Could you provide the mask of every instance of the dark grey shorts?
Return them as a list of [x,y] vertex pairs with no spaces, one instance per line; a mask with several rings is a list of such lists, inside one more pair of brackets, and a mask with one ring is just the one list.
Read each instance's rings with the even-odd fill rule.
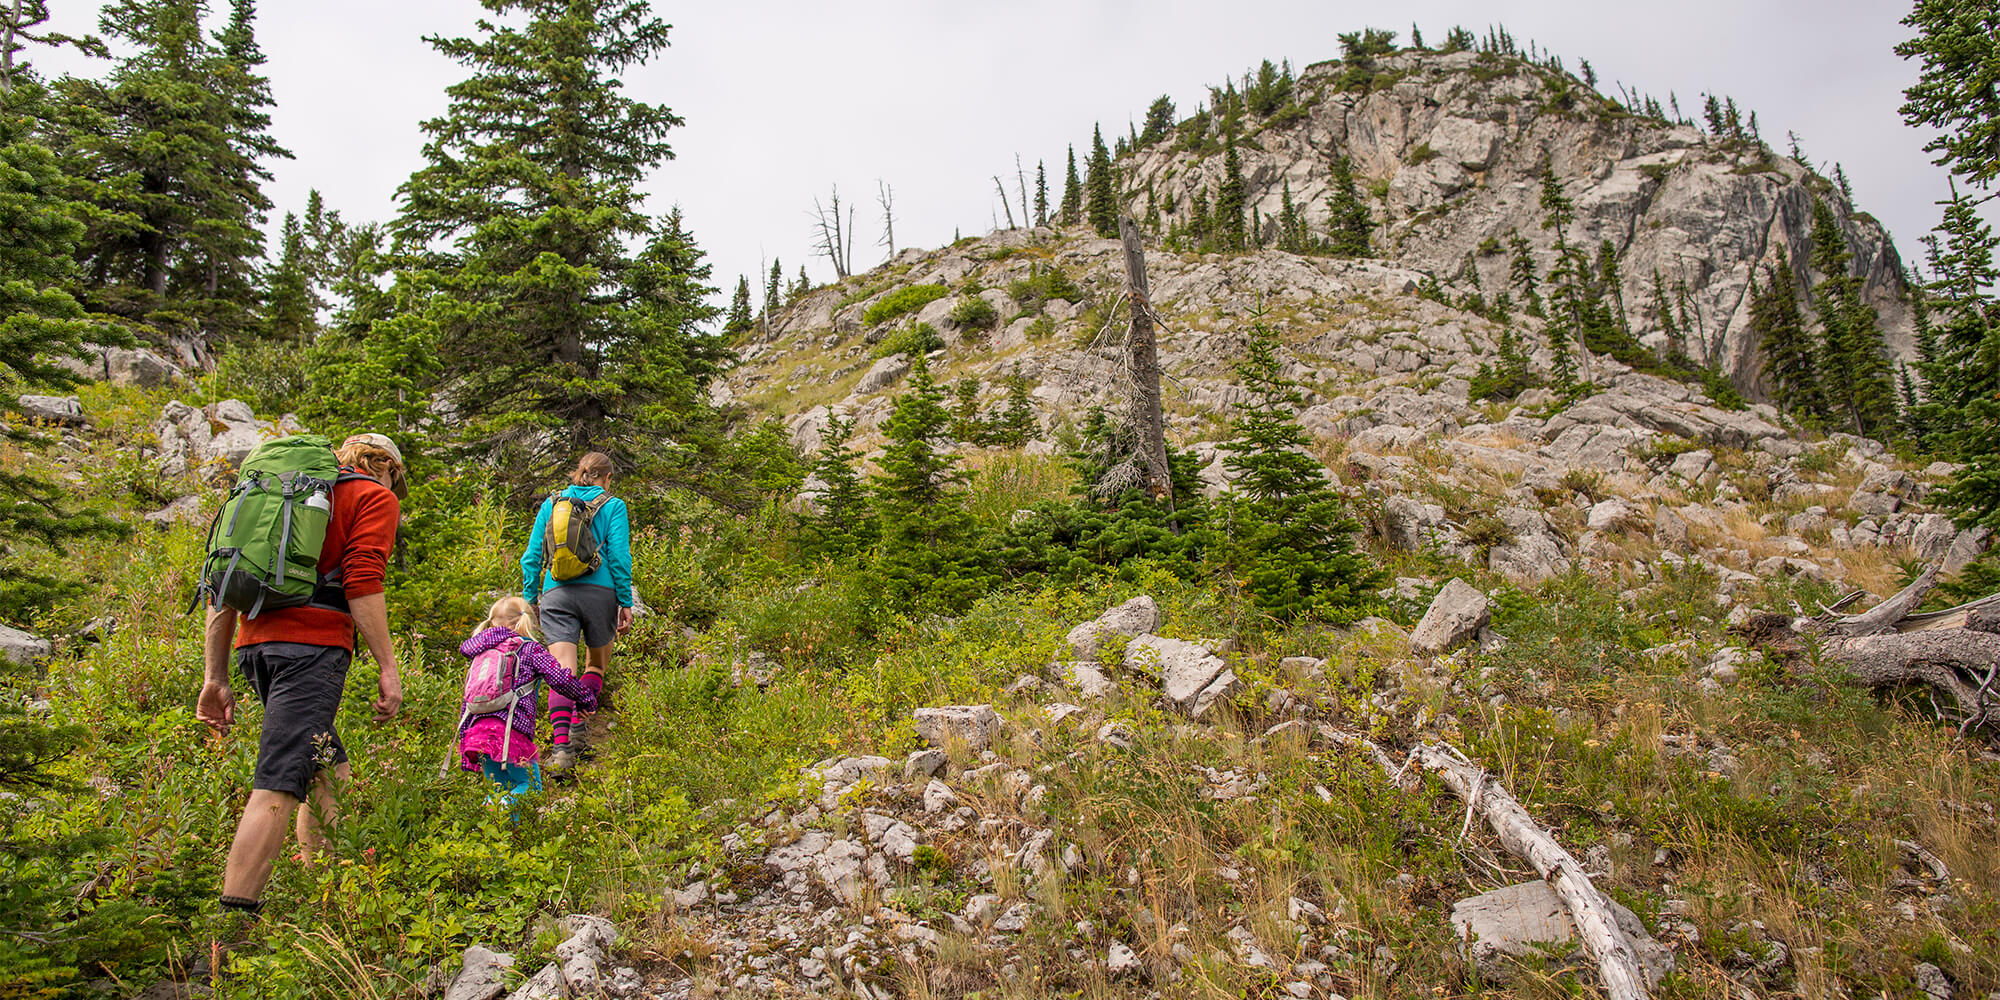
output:
[[592,584],[566,584],[543,591],[538,601],[540,623],[546,644],[575,643],[582,637],[582,647],[591,648],[609,645],[615,637],[619,607],[615,593],[611,588]]
[[265,642],[237,650],[237,666],[264,706],[253,788],[284,792],[303,799],[317,771],[349,760],[334,724],[353,654],[342,648],[287,642]]

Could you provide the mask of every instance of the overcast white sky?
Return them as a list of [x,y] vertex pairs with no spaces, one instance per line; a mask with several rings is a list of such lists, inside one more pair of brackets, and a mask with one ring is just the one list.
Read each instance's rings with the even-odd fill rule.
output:
[[[1066,143],[1087,146],[1093,122],[1103,122],[1108,140],[1163,92],[1186,114],[1206,98],[1206,87],[1268,58],[1303,65],[1339,56],[1336,34],[1370,25],[1408,33],[1413,18],[1434,46],[1454,23],[1481,33],[1495,22],[1562,55],[1572,71],[1587,57],[1609,93],[1617,80],[1664,98],[1673,90],[1693,115],[1702,90],[1735,96],[1779,149],[1789,129],[1827,170],[1843,162],[1861,206],[1888,224],[1907,260],[1918,256],[1916,238],[1935,224],[1947,184],[1896,111],[1916,69],[1895,56],[1906,0],[1679,0],[1671,4],[1609,4],[1596,0],[1416,0],[1394,5],[1343,0],[1012,0],[1003,3],[952,0],[713,0],[699,4],[655,2],[654,10],[672,25],[672,48],[626,77],[631,96],[669,106],[687,122],[670,137],[676,154],[647,184],[652,211],[680,204],[724,291],[779,257],[789,278],[804,261],[816,282],[832,278],[830,265],[810,255],[809,208],[834,185],[857,204],[855,258],[864,267],[882,259],[876,180],[895,187],[897,246],[933,246],[990,229],[997,210],[992,174],[1011,180],[1017,152],[1030,172],[1045,159],[1058,195]],[[389,219],[396,187],[421,163],[419,122],[445,109],[444,87],[466,74],[420,39],[427,34],[468,35],[482,11],[476,0],[264,0],[258,25],[275,96],[274,133],[297,157],[273,165],[274,222],[316,187],[349,220]],[[98,0],[56,0],[57,28],[93,31]],[[43,53],[44,72],[101,73],[104,64]]]

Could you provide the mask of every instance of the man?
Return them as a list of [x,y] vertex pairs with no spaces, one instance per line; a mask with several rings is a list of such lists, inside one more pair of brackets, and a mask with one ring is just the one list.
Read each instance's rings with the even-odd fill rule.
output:
[[387,721],[400,710],[402,696],[398,666],[390,639],[383,591],[387,560],[395,541],[406,477],[400,450],[383,434],[364,434],[348,438],[336,452],[344,475],[332,494],[332,512],[322,550],[321,571],[340,583],[324,588],[311,605],[264,612],[250,620],[225,607],[209,608],[204,653],[205,679],[197,704],[197,718],[226,734],[236,714],[228,662],[233,644],[238,668],[265,707],[253,786],[227,859],[220,902],[223,909],[253,916],[262,908],[261,895],[284,844],[287,826],[294,821],[304,860],[329,843],[327,831],[335,821],[333,788],[351,775],[347,755],[334,723],[358,631],[379,666],[378,698],[373,704],[375,720]]

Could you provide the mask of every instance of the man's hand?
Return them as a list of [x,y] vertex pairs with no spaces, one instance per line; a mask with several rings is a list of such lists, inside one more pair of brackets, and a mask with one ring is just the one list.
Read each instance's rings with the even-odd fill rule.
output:
[[383,666],[380,672],[378,682],[379,697],[373,704],[375,722],[386,722],[392,719],[399,711],[403,701],[403,697],[399,674],[395,665],[391,663]]
[[226,734],[233,724],[235,705],[233,692],[227,683],[210,680],[204,683],[197,700],[196,711],[197,718],[221,734]]
[[617,613],[616,626],[616,632],[620,637],[627,633],[631,627],[634,619],[633,609],[628,607],[621,607]]

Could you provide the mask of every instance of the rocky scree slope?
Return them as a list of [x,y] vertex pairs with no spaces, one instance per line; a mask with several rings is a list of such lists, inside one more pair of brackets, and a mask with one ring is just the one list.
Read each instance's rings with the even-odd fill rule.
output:
[[[1231,376],[1257,312],[1280,333],[1288,377],[1302,383],[1307,405],[1299,415],[1320,456],[1383,540],[1401,549],[1433,549],[1525,583],[1546,579],[1579,564],[1644,574],[1688,558],[1719,573],[1726,589],[1773,571],[1869,587],[1886,586],[1899,560],[1915,555],[1960,568],[1986,544],[1983,532],[1961,532],[1922,499],[1952,468],[1899,463],[1879,442],[1838,434],[1819,442],[1795,434],[1772,406],[1720,409],[1698,388],[1631,370],[1609,358],[1595,358],[1596,392],[1563,408],[1543,389],[1504,403],[1473,400],[1470,379],[1496,356],[1500,327],[1482,317],[1415,295],[1418,272],[1384,262],[1306,257],[1270,251],[1228,256],[1155,253],[1147,261],[1154,302],[1164,325],[1158,340],[1169,441],[1199,457],[1206,490],[1218,494],[1229,482],[1217,443],[1239,397]],[[859,449],[871,456],[912,360],[904,353],[881,355],[911,323],[932,325],[945,346],[929,359],[939,382],[973,379],[983,408],[996,411],[1016,370],[1030,383],[1038,430],[1027,451],[1048,454],[1092,406],[1123,407],[1123,275],[1118,243],[1048,230],[1014,230],[928,252],[910,250],[869,274],[810,293],[739,349],[743,364],[714,386],[714,397],[783,419],[797,448],[816,450],[834,416],[854,419]],[[871,307],[919,284],[948,290],[910,315],[867,321]],[[1017,298],[1021,282],[1054,269],[1070,277],[1078,299]],[[984,300],[998,318],[990,329],[973,329],[952,319],[972,297]]]
[[[1825,198],[1839,222],[1895,357],[1913,356],[1914,332],[1900,256],[1881,224],[1855,207],[1837,187],[1802,164],[1764,146],[1628,113],[1569,75],[1515,56],[1466,52],[1448,54],[1409,52],[1373,58],[1371,83],[1349,90],[1340,85],[1350,65],[1335,60],[1306,68],[1296,84],[1304,116],[1276,116],[1262,128],[1248,115],[1238,147],[1249,202],[1266,221],[1279,217],[1285,185],[1308,221],[1323,233],[1335,159],[1347,156],[1379,227],[1374,250],[1395,265],[1435,275],[1462,293],[1472,291],[1472,269],[1489,298],[1508,285],[1509,254],[1492,250],[1517,233],[1528,241],[1543,275],[1553,265],[1555,233],[1542,227],[1541,178],[1552,170],[1577,208],[1567,239],[1593,253],[1601,240],[1610,240],[1620,259],[1623,310],[1633,332],[1657,346],[1664,337],[1656,318],[1655,272],[1670,293],[1685,281],[1696,321],[1689,352],[1722,368],[1752,398],[1764,398],[1760,358],[1749,325],[1750,281],[1784,251],[1803,277],[1809,252],[1813,197]],[[1119,162],[1124,209],[1140,219],[1157,208],[1163,227],[1186,223],[1197,190],[1213,203],[1223,177],[1223,156],[1168,141],[1154,144]],[[1220,122],[1211,125],[1210,149],[1221,142]]]

